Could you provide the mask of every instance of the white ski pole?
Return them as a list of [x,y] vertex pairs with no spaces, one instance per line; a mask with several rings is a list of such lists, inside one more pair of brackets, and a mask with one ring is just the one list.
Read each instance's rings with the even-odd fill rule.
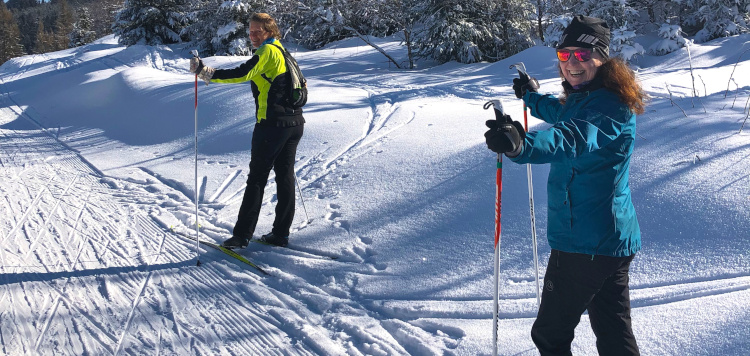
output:
[[304,212],[306,216],[306,219],[305,224],[309,223],[310,221],[309,216],[307,212],[301,190],[298,179],[297,180],[296,172],[294,172],[295,180],[295,182],[297,186],[299,192],[300,200],[302,204]]
[[[197,261],[197,266],[201,266],[199,247],[199,214],[198,171],[198,73],[195,73],[195,84],[194,88],[195,92],[195,115],[194,126],[195,130],[194,153],[195,153],[194,160],[195,195],[195,223],[196,245],[195,249]],[[192,50],[191,53],[195,58],[199,57],[197,50]]]
[[[535,215],[533,193],[533,181],[531,164],[527,163],[527,180],[529,196],[529,200],[530,214],[533,251],[533,258],[535,275],[537,303],[539,307],[541,302],[540,287],[539,269],[538,262],[537,239],[535,224]],[[525,67],[525,65],[521,62],[509,66],[511,69],[515,67],[520,75],[524,75],[528,77]],[[523,104],[524,118],[524,129],[528,132],[527,108],[525,103]]]

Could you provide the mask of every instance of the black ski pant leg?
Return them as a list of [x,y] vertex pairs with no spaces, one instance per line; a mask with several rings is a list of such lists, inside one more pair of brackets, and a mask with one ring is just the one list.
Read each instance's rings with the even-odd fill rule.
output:
[[609,277],[589,305],[588,310],[591,326],[597,338],[596,343],[599,355],[626,356],[639,355],[639,350],[631,325],[629,286],[629,267],[634,255],[626,259],[613,275]]
[[[555,355],[571,355],[571,345],[574,338],[574,331],[580,321],[580,317],[598,295],[609,278],[615,275],[625,262],[629,263],[633,257],[614,257],[586,255],[552,250],[544,280],[544,285],[541,304],[538,315],[531,332],[532,338],[542,356]],[[612,311],[599,309],[601,315],[616,314]],[[608,294],[604,293],[598,303],[609,298]]]
[[276,176],[277,190],[277,202],[275,213],[276,213],[272,232],[277,236],[288,236],[290,228],[293,222],[295,210],[295,177],[294,166],[296,159],[296,150],[304,131],[304,125],[300,125],[284,129],[289,131],[285,137],[288,137],[274,163],[273,168]]
[[250,170],[248,176],[247,183],[237,220],[233,230],[233,235],[251,239],[256,227],[269,174],[277,158],[282,151],[291,135],[293,127],[286,128],[256,125],[253,132],[251,150]]

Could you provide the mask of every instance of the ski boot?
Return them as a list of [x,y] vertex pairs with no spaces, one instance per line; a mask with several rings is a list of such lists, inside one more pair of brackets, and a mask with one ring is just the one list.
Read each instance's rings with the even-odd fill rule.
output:
[[233,236],[233,237],[225,241],[224,241],[222,246],[228,249],[244,248],[248,246],[250,239],[242,237],[237,236]]
[[286,247],[288,244],[288,236],[277,236],[272,232],[262,236],[259,240],[264,243],[282,247]]

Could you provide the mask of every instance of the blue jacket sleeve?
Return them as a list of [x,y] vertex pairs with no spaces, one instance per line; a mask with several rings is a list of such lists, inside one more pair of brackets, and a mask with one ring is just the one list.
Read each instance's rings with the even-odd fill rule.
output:
[[588,109],[580,109],[570,118],[558,122],[546,130],[531,132],[527,133],[522,151],[518,156],[511,158],[516,163],[548,163],[576,158],[589,152],[595,151],[609,144],[619,136],[632,118],[633,114],[623,109],[617,109],[623,105],[610,106],[612,115],[607,115],[598,109],[598,105],[591,105],[595,107]]

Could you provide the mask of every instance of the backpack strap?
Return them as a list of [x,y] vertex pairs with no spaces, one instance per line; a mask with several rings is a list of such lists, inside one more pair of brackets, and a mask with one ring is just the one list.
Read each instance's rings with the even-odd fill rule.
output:
[[[284,49],[277,45],[273,43],[268,43],[268,45],[271,45],[275,47],[281,51],[282,53],[282,57],[284,54]],[[261,74],[262,79],[263,78],[271,84],[273,84],[272,83],[271,79],[266,76],[265,74]],[[289,71],[289,69],[286,70]]]

